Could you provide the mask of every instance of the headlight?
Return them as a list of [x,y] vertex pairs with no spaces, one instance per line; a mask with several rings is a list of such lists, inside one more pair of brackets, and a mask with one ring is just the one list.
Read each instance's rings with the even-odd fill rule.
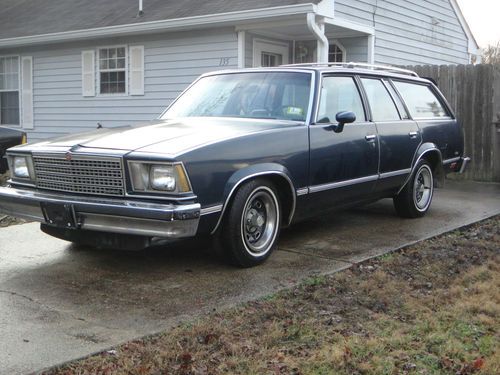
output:
[[154,165],[150,169],[150,183],[151,187],[155,190],[170,191],[174,191],[176,187],[176,180],[174,175],[174,171],[172,166]]
[[14,155],[12,164],[13,172],[13,176],[17,178],[21,178],[28,179],[30,178],[30,170],[28,162],[27,157],[21,156],[15,156]]
[[136,192],[159,192],[186,193],[191,191],[191,187],[183,166],[181,163],[167,163],[157,164],[137,161],[129,161],[129,168],[132,185],[132,190]]

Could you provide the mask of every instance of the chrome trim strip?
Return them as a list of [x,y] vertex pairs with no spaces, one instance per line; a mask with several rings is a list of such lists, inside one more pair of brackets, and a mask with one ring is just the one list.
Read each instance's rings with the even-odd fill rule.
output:
[[314,193],[343,187],[377,180],[379,177],[378,173],[377,175],[373,175],[354,179],[342,181],[338,182],[312,186],[309,189],[310,193]]
[[274,174],[285,178],[288,182],[290,186],[292,194],[293,199],[292,206],[287,224],[289,225],[293,218],[295,212],[296,204],[296,196],[295,189],[292,182],[288,176],[284,172],[276,171],[266,171],[264,172],[260,172],[249,175],[243,178],[236,183],[231,190],[223,206],[221,214],[214,229],[212,230],[211,234],[215,233],[219,227],[222,221],[225,212],[233,194],[240,185],[244,182],[252,178],[265,175],[270,175]]
[[442,164],[445,165],[453,163],[453,162],[457,162],[461,160],[461,157],[454,157],[456,158],[452,158],[443,160]]
[[309,188],[305,187],[306,188],[301,188],[296,190],[296,195],[299,196],[305,195],[309,194]]
[[7,183],[13,185],[17,185],[21,186],[26,187],[36,188],[36,185],[33,183],[28,183],[20,182],[16,181],[11,178],[12,179],[7,180]]
[[407,169],[400,170],[388,172],[382,173],[380,174],[380,178],[388,178],[397,176],[409,173],[410,171],[411,173],[411,168],[407,168]]
[[216,213],[222,211],[223,205],[221,204],[219,205],[218,205],[207,207],[201,209],[200,214],[202,216],[211,214]]

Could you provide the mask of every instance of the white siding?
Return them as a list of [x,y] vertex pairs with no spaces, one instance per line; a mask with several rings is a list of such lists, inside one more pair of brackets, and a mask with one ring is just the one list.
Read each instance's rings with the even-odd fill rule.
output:
[[375,45],[375,62],[385,64],[407,65],[422,64],[461,64],[468,63],[468,40],[449,1],[445,0],[335,0],[335,16],[375,27],[376,32]]
[[[229,58],[229,65],[223,68],[237,68],[237,36],[233,29],[216,30],[185,33],[101,40],[70,45],[47,46],[17,51],[18,54],[33,56],[33,102],[35,129],[28,131],[29,142],[59,135],[90,130],[96,128],[98,122],[107,127],[149,121],[157,117],[180,92],[202,73],[220,69],[221,58]],[[82,97],[82,51],[105,46],[124,44],[130,46],[140,45],[144,47],[145,76],[144,81],[144,96],[118,95],[106,96]]]

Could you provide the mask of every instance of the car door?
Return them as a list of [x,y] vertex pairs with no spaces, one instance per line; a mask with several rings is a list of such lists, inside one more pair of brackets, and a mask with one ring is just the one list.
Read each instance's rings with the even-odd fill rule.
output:
[[[365,198],[370,195],[378,176],[379,148],[375,124],[367,121],[366,113],[357,80],[351,75],[332,75],[324,75],[320,84],[320,94],[316,120],[309,128],[310,136],[310,162],[309,187],[311,206],[319,210],[336,206],[343,206]],[[338,133],[334,131],[336,124],[336,114],[342,111],[350,111],[356,113],[356,121],[350,124],[346,124],[342,132]]]
[[416,151],[421,142],[421,135],[417,123],[410,118],[402,102],[390,82],[380,77],[359,77],[369,105],[371,117],[377,128],[380,148],[380,165],[379,169],[380,177],[375,190],[379,192],[399,188],[410,173],[413,159]]

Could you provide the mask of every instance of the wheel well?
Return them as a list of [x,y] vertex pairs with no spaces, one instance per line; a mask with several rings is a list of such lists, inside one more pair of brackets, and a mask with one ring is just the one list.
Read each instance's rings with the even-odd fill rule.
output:
[[287,226],[291,218],[290,216],[294,207],[294,192],[292,192],[292,187],[289,181],[285,178],[279,175],[275,174],[268,175],[261,176],[261,177],[273,183],[276,187],[278,191],[278,195],[282,208],[283,214],[283,218],[282,225]]
[[[274,184],[278,191],[278,197],[282,206],[283,216],[282,226],[288,226],[291,221],[291,217],[292,212],[295,208],[295,192],[292,183],[282,175],[273,173],[265,174],[256,176],[244,181],[247,182],[256,179],[264,179]],[[215,227],[211,233],[214,234],[219,228],[227,212],[226,208],[230,208],[235,195],[232,194],[228,197],[220,217]]]
[[422,156],[422,160],[426,160],[431,166],[434,178],[434,187],[442,187],[444,184],[444,172],[440,155],[438,151],[429,151]]

